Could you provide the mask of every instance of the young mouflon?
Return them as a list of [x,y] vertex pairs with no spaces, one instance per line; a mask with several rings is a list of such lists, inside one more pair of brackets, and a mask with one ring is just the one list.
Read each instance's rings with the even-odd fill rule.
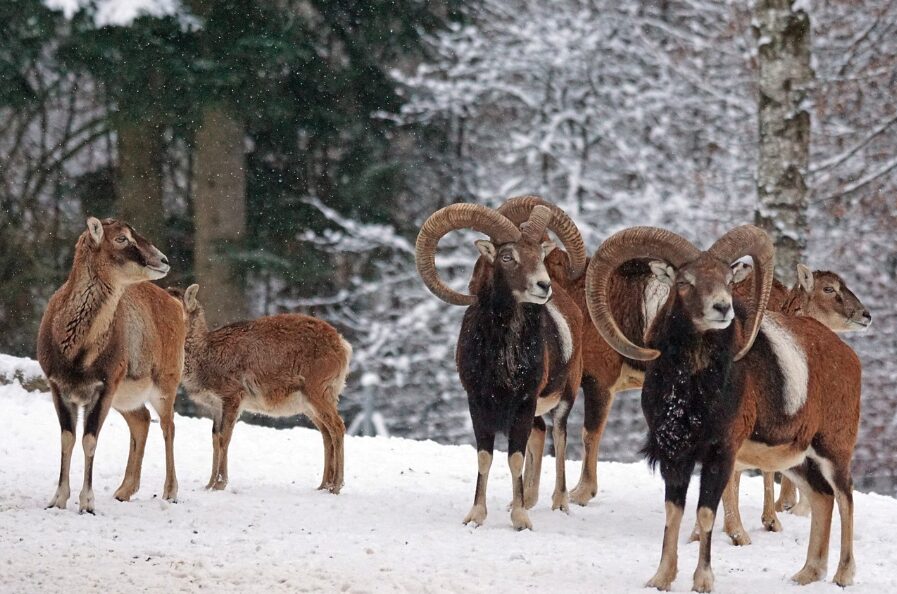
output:
[[206,488],[217,490],[224,489],[228,482],[228,448],[235,425],[243,410],[273,417],[284,417],[302,414],[308,417],[322,434],[324,449],[324,471],[320,488],[338,494],[344,481],[343,446],[345,426],[336,406],[344,388],[352,352],[350,344],[328,323],[306,315],[282,314],[229,324],[213,330],[208,329],[203,308],[197,299],[198,285],[193,284],[184,291],[169,288],[169,292],[182,300],[187,326],[183,383],[189,397],[210,410],[213,418],[212,437],[213,455],[211,476]]

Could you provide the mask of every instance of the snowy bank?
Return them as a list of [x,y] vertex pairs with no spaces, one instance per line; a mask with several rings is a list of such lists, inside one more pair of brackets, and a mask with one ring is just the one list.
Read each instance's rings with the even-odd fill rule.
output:
[[[600,463],[600,496],[587,508],[574,507],[569,515],[550,511],[553,462],[543,464],[542,498],[531,514],[535,531],[514,533],[505,507],[511,496],[508,470],[503,455],[496,458],[489,486],[487,523],[478,530],[460,525],[473,497],[477,458],[473,448],[397,439],[346,438],[346,485],[341,496],[316,491],[322,467],[322,443],[318,433],[307,429],[276,430],[242,424],[236,429],[230,452],[230,485],[224,493],[203,491],[211,467],[210,421],[177,417],[176,452],[180,486],[179,503],[170,504],[159,499],[164,477],[163,441],[157,422],[150,427],[141,489],[131,503],[118,503],[111,497],[123,475],[129,439],[124,419],[112,411],[100,436],[94,479],[98,515],[79,515],[76,511],[83,460],[80,446],[75,449],[72,472],[73,491],[68,510],[43,510],[56,486],[59,452],[58,426],[49,396],[14,384],[0,387],[0,520],[0,592],[100,591],[189,592],[199,591],[488,592],[534,591],[583,592],[642,592],[658,561],[664,520],[662,481],[642,464]],[[800,588],[787,580],[804,562],[809,519],[782,514],[783,533],[764,533],[760,523],[762,483],[758,478],[742,479],[743,518],[755,544],[742,549],[730,545],[718,521],[713,556],[717,592],[841,592],[830,581]],[[897,555],[894,533],[897,499],[856,493],[857,577],[852,593],[877,593],[897,590],[892,564]],[[684,543],[680,548],[680,571],[673,590],[689,591],[698,547]],[[694,485],[683,525],[683,542],[694,520]],[[829,580],[837,562],[838,522],[834,522]],[[579,474],[579,463],[567,464],[571,485]]]

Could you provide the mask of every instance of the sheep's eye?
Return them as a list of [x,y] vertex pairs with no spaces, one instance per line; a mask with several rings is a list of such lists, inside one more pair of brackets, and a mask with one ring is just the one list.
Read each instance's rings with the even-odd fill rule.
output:
[[835,292],[835,290],[833,287],[829,286],[828,286],[824,288],[824,292],[826,293],[830,293],[830,294]]
[[115,241],[120,244],[128,243],[127,242],[128,240],[126,236],[121,235],[121,236],[116,237]]
[[502,262],[509,263],[513,261],[513,257],[510,253],[506,253],[501,256],[501,260]]

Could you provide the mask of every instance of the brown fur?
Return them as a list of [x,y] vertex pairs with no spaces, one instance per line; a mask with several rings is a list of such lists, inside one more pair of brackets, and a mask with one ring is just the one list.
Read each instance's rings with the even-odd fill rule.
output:
[[[778,281],[774,282],[768,306],[768,310],[777,311],[790,315],[811,317],[835,332],[847,332],[866,327],[872,319],[868,311],[839,275],[832,272],[816,270],[811,273],[804,265],[798,265],[798,283],[790,290]],[[775,512],[789,510],[797,504],[795,487],[787,477],[782,477],[782,490],[779,501],[774,500],[773,473],[764,473],[764,503],[761,521],[766,530],[778,532],[783,528]],[[723,500],[726,522],[723,528],[736,545],[750,545],[751,539],[741,523],[738,502],[737,472],[734,486],[726,491]],[[749,298],[751,279],[748,275],[743,281],[734,285],[732,294],[744,298]],[[698,541],[699,533],[696,525],[690,540]]]
[[114,496],[126,502],[139,488],[141,466],[150,418],[144,403],[149,400],[159,414],[166,444],[166,477],[163,497],[176,500],[177,486],[173,453],[173,407],[183,366],[183,347],[185,332],[182,307],[163,290],[145,280],[160,278],[167,272],[167,261],[161,253],[126,224],[117,221],[88,219],[89,229],[78,239],[73,265],[68,279],[50,300],[41,323],[37,348],[38,359],[49,381],[62,432],[62,457],[59,485],[50,506],[65,508],[69,495],[69,471],[78,406],[85,406],[84,423],[85,477],[80,499],[80,511],[93,512],[92,466],[98,433],[110,408],[115,408],[126,418],[131,434],[131,445],[124,480]]
[[[696,448],[720,465],[708,471],[708,459],[703,460],[699,512],[714,514],[719,500],[719,476],[727,476],[734,459],[734,469],[757,468],[766,471],[781,471],[810,493],[813,519],[806,565],[793,578],[800,584],[824,578],[827,564],[832,502],[837,499],[842,529],[841,555],[834,581],[843,586],[852,583],[854,577],[852,480],[850,466],[859,426],[861,382],[861,365],[855,353],[830,330],[814,319],[768,312],[766,318],[790,333],[805,356],[808,373],[805,402],[792,414],[783,414],[782,362],[763,334],[742,360],[734,363],[729,378],[732,383],[731,404],[737,405],[731,417],[707,419],[717,425],[707,429]],[[668,301],[659,319],[676,320],[672,313],[674,306],[695,323],[703,314],[699,303],[683,306],[682,293],[704,286],[703,294],[726,292],[726,272],[723,262],[712,266],[703,254],[697,261],[682,266],[676,273],[676,280],[694,278],[691,282],[676,283],[678,299]],[[696,591],[710,591],[713,581],[710,565],[711,515],[708,521],[699,521],[701,547],[694,585]],[[666,534],[659,571],[649,584],[662,589],[669,587],[670,565],[675,566],[677,537]],[[695,331],[695,339],[677,334],[663,340],[715,341],[714,333]],[[684,491],[671,491],[672,470],[663,468],[669,503],[672,492],[684,504]],[[665,375],[652,377],[652,389],[657,393],[664,388]],[[737,321],[732,336],[736,342],[743,322]],[[649,343],[664,350],[664,346],[649,339]],[[656,323],[651,330],[666,331]],[[669,368],[668,373],[679,374],[678,370]],[[677,481],[672,488],[681,489]]]
[[336,406],[344,386],[352,351],[351,347],[331,325],[312,317],[296,314],[284,314],[231,324],[209,332],[202,307],[195,301],[195,284],[183,295],[178,291],[171,291],[184,299],[188,327],[184,385],[191,398],[208,406],[213,414],[213,469],[207,488],[223,490],[228,480],[227,459],[229,442],[240,413],[245,410],[276,417],[303,414],[309,417],[322,434],[324,446],[324,471],[320,488],[338,494],[343,484],[343,442],[345,426]]
[[[628,359],[619,354],[600,335],[590,320],[585,298],[585,275],[575,280],[570,280],[567,273],[569,258],[565,252],[557,248],[546,257],[545,265],[554,284],[563,288],[576,304],[587,322],[583,327],[583,385],[586,422],[582,432],[584,451],[580,481],[570,494],[572,502],[585,506],[597,493],[597,464],[600,442],[615,394],[620,391],[640,388],[644,379],[645,362]],[[618,324],[628,339],[642,343],[645,319],[641,306],[646,285],[653,276],[647,260],[633,260],[621,266],[611,279],[609,286],[609,301]]]

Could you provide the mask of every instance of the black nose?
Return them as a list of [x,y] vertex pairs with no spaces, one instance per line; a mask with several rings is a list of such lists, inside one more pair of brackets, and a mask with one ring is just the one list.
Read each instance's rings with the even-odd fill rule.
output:
[[168,256],[162,255],[161,258],[161,262],[166,265],[169,265],[169,261],[167,257]]
[[550,281],[539,281],[535,284],[546,293],[550,290],[551,286]]
[[863,310],[862,315],[863,318],[867,320],[871,321],[871,315],[868,310]]
[[713,309],[717,311],[723,315],[729,314],[728,313],[731,308],[731,304],[724,302],[718,302],[713,305]]

